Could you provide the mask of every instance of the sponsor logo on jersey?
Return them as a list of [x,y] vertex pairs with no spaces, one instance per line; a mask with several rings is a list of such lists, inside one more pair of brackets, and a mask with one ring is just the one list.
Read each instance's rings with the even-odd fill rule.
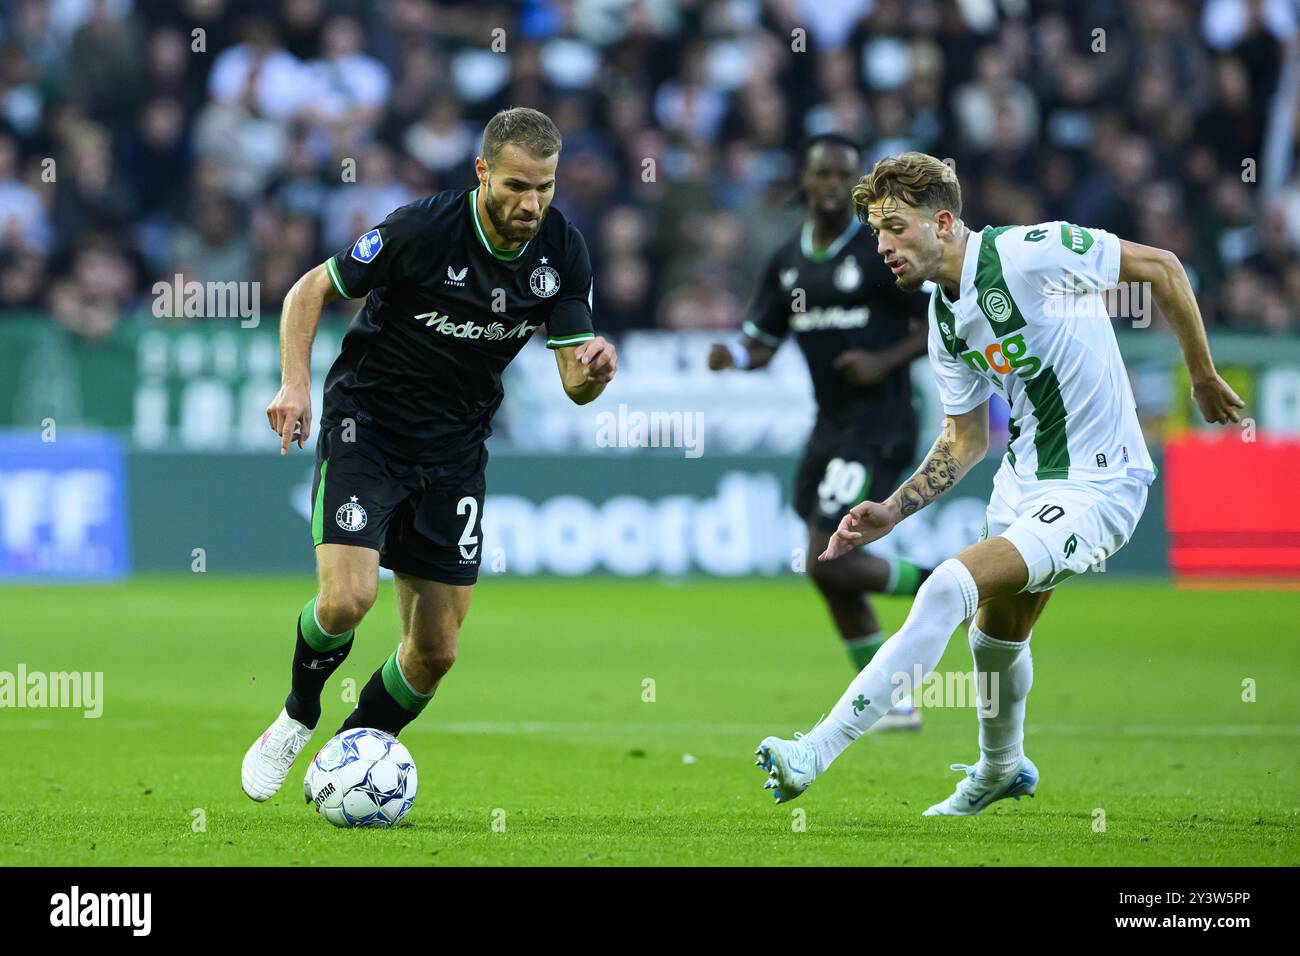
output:
[[501,322],[492,322],[485,326],[477,324],[470,320],[458,323],[448,314],[442,314],[435,311],[413,316],[418,320],[424,320],[427,327],[438,333],[458,339],[495,341],[513,339],[526,339],[539,326],[522,320],[509,330]]
[[779,275],[779,280],[783,288],[788,290],[792,288],[797,280],[799,271],[795,268],[788,268],[781,271]]
[[791,314],[789,320],[790,328],[795,332],[804,332],[834,329],[852,329],[863,328],[868,324],[870,313],[869,307],[863,306],[851,308],[833,306],[815,308],[805,312]]
[[550,266],[545,264],[547,260],[544,256],[541,260],[543,264],[534,269],[530,276],[529,282],[530,288],[534,294],[541,298],[548,298],[556,294],[560,287],[560,278],[558,272]]
[[356,242],[351,252],[351,258],[363,263],[370,263],[382,248],[383,242],[382,237],[376,228],[361,236]]
[[1107,459],[1106,455],[1102,453],[1098,453],[1096,456],[1096,463],[1097,467],[1103,469],[1107,467]]
[[851,292],[858,288],[861,283],[862,272],[857,263],[855,257],[850,255],[834,270],[832,281],[836,288],[843,292]]
[[364,507],[359,504],[356,496],[352,496],[349,501],[339,508],[336,514],[336,523],[343,531],[356,532],[363,530],[368,522],[368,517]]
[[1061,241],[1063,246],[1073,252],[1081,255],[1087,252],[1095,240],[1088,231],[1072,224],[1061,224]]
[[452,265],[448,265],[446,269],[446,278],[443,285],[449,285],[457,287],[464,287],[468,271],[468,265],[458,271],[453,269]]
[[[960,357],[974,370],[979,373],[994,373],[1003,377],[1013,370],[1019,370],[1022,378],[1033,378],[1041,369],[1041,362],[1037,357],[1029,356],[1023,333],[1017,333],[1002,340],[993,342],[982,351],[975,349],[962,353]],[[1002,384],[995,379],[995,384]]]

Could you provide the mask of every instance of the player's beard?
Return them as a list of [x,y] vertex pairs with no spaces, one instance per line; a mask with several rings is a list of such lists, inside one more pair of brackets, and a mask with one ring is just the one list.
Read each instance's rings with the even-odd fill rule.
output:
[[505,208],[505,201],[495,198],[490,187],[485,193],[485,206],[490,221],[497,234],[508,242],[521,243],[531,240],[538,232],[548,209],[542,209],[536,221],[529,227],[515,226]]

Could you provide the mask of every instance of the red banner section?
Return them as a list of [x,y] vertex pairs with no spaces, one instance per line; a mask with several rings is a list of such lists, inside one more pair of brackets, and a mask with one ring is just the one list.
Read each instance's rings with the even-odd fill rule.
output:
[[1169,535],[1171,569],[1178,580],[1203,582],[1230,579],[1237,583],[1300,581],[1300,441],[1269,440],[1242,441],[1242,433],[1234,429],[1214,437],[1186,436],[1165,444],[1166,523]]

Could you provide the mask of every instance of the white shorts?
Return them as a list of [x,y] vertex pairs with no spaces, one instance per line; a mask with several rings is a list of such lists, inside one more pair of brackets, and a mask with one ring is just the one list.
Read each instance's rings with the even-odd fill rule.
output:
[[1121,549],[1129,541],[1145,508],[1148,485],[1137,477],[1124,476],[1098,481],[1062,480],[1023,481],[1006,462],[996,474],[981,539],[998,534],[1008,539],[1022,556],[1028,568],[1027,592],[1047,591],[1066,578],[1090,570]]

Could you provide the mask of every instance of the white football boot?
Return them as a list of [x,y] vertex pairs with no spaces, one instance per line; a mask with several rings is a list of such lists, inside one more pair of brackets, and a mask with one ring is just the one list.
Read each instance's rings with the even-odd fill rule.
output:
[[768,776],[763,789],[771,789],[778,804],[792,801],[809,787],[817,775],[817,762],[815,748],[801,733],[796,733],[793,741],[771,736],[764,738],[755,753],[758,757],[756,763]]
[[243,791],[254,801],[262,802],[274,795],[281,787],[298,755],[308,743],[314,730],[293,719],[283,710],[265,732],[251,746],[243,759],[241,774]]
[[999,778],[988,778],[978,775],[974,766],[953,763],[949,769],[963,771],[967,774],[957,785],[955,792],[946,799],[924,811],[923,816],[949,815],[954,816],[979,816],[987,806],[998,800],[1009,798],[1018,800],[1023,796],[1034,796],[1039,777],[1037,767],[1026,757],[1022,757],[1020,764],[1008,774]]

